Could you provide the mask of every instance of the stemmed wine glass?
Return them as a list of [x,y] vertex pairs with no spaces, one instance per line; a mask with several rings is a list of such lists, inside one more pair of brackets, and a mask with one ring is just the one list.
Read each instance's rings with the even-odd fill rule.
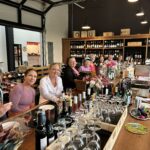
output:
[[107,115],[105,119],[106,124],[107,123],[111,123],[110,114],[110,110],[108,108],[107,112],[106,116]]
[[66,96],[67,94],[70,98],[72,95],[72,89],[71,88],[67,88],[66,91]]
[[71,140],[67,146],[66,146],[65,150],[78,150],[76,146],[73,141],[73,136],[74,136],[72,132],[73,131],[68,131],[70,132],[70,136]]

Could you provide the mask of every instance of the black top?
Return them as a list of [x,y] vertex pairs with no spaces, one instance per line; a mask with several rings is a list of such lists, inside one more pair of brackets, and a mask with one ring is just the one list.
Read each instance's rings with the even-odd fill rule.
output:
[[78,78],[77,77],[74,72],[72,68],[70,66],[66,66],[63,71],[63,75],[62,78],[63,82],[64,90],[66,90],[66,88],[72,88],[72,89],[76,87],[75,84],[74,80]]

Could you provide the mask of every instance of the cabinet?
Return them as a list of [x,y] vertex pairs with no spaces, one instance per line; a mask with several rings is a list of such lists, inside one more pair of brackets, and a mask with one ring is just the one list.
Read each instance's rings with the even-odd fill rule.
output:
[[139,64],[144,64],[145,60],[145,59],[150,58],[150,34],[134,34],[136,35],[117,36],[113,36],[107,37],[101,36],[90,38],[74,38],[62,39],[63,55],[63,62],[66,63],[67,57],[72,56],[76,57],[76,58],[78,62],[82,62],[82,59],[87,55],[92,54],[90,53],[96,54],[97,60],[101,54],[103,54],[106,60],[109,54],[113,55],[115,59],[117,59],[119,55],[123,55],[124,60],[128,60],[126,59],[130,56],[133,57],[134,61],[138,63]]
[[20,67],[18,66],[22,65],[22,45],[20,44],[14,44],[14,52],[15,64],[15,68]]

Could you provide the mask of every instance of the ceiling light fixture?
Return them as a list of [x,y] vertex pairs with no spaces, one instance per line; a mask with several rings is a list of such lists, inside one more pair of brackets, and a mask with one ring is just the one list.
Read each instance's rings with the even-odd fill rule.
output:
[[82,26],[83,31],[84,30],[88,30],[92,28],[88,25],[86,25]]
[[139,1],[137,0],[129,0],[127,1],[132,3],[133,1],[133,3]]
[[136,16],[140,17],[138,16],[144,16],[144,12],[142,11],[138,12],[137,11]]
[[147,24],[149,22],[147,20],[143,20],[142,22],[141,20],[141,24]]

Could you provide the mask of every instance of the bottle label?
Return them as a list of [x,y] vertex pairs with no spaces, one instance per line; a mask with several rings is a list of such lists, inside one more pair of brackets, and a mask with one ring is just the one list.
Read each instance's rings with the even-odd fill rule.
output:
[[117,94],[118,90],[118,87],[115,87],[115,91]]
[[45,149],[47,146],[47,137],[46,137],[42,139],[40,139],[40,150],[45,150]]
[[83,92],[83,99],[86,99],[86,92]]
[[77,104],[77,96],[74,96],[74,104]]
[[72,107],[72,99],[70,99],[69,104],[70,107]]
[[107,87],[105,93],[107,96],[109,91]]
[[82,100],[82,95],[80,93],[78,96],[79,98],[80,103]]
[[55,137],[54,136],[48,139],[49,144],[50,144],[54,141]]
[[91,95],[91,88],[88,88],[87,90],[87,94],[90,95]]

